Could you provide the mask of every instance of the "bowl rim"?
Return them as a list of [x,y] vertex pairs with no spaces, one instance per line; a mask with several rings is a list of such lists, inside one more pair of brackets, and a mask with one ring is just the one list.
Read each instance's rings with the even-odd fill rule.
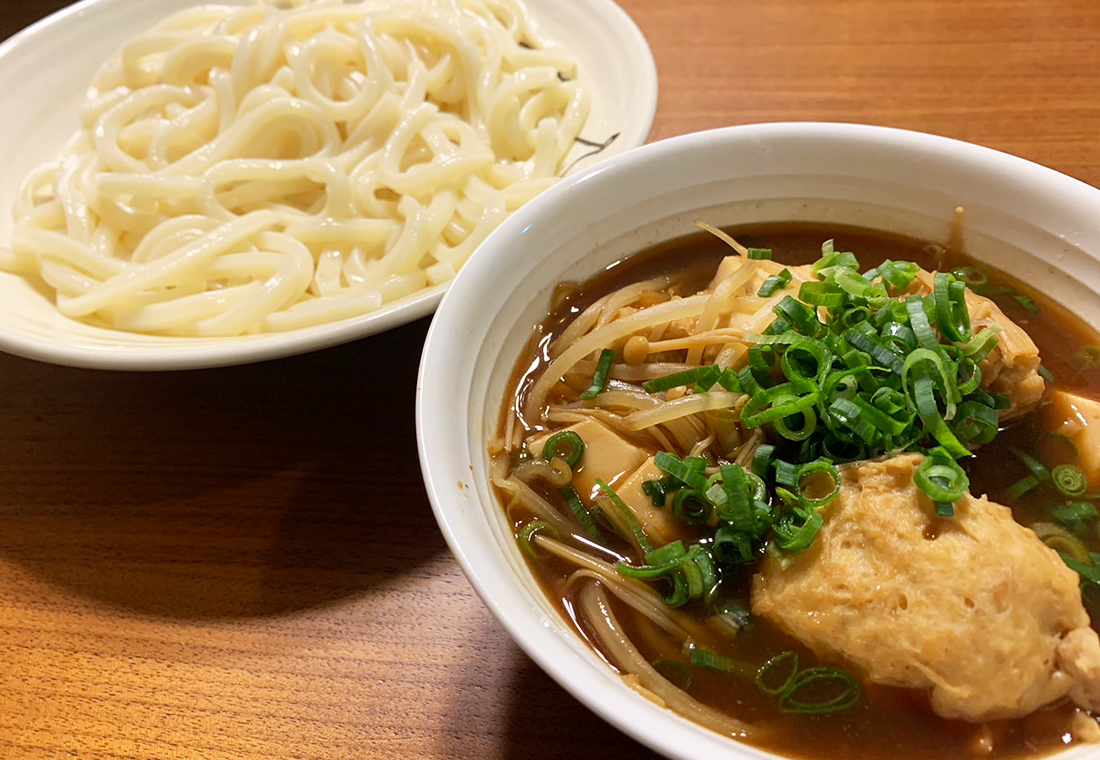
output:
[[[438,309],[426,337],[416,389],[416,432],[422,473],[433,512],[450,549],[479,597],[516,643],[558,684],[600,717],[644,745],[668,757],[695,757],[701,750],[729,755],[784,760],[782,756],[721,736],[652,703],[623,686],[612,694],[599,690],[601,678],[586,668],[560,666],[572,655],[564,635],[544,623],[536,609],[515,602],[523,595],[514,579],[495,566],[500,559],[466,551],[466,544],[473,529],[464,516],[466,509],[453,482],[443,482],[443,468],[448,455],[447,442],[467,435],[467,411],[429,423],[429,416],[442,410],[447,386],[454,384],[455,374],[429,371],[447,365],[445,348],[470,337],[456,331],[465,311],[475,311],[477,331],[495,319],[496,300],[470,308],[467,291],[507,260],[507,250],[523,250],[516,243],[524,230],[542,216],[553,215],[566,196],[585,183],[584,192],[596,195],[620,182],[639,165],[734,140],[762,140],[778,137],[809,137],[826,140],[859,140],[873,150],[923,151],[961,160],[991,172],[996,171],[1010,184],[1033,182],[1082,204],[1100,205],[1100,189],[1055,170],[1005,152],[948,137],[890,127],[848,123],[804,121],[760,123],[719,128],[672,137],[625,152],[556,185],[506,220],[482,245],[482,255],[456,277]],[[458,371],[464,376],[476,367],[476,357],[462,363]],[[442,430],[459,430],[452,435]]]
[[[222,338],[156,336],[78,324],[94,331],[95,344],[77,342],[73,337],[50,328],[50,337],[41,337],[0,321],[0,351],[26,358],[64,366],[123,371],[162,371],[235,366],[304,354],[357,340],[410,323],[432,313],[449,287],[449,282],[430,286],[386,304],[372,312],[332,322],[284,332],[269,332]],[[643,144],[652,130],[659,98],[658,74],[652,50],[634,19],[614,0],[570,0],[574,10],[587,14],[605,30],[613,30],[614,37],[632,54],[633,96],[639,105],[626,109],[642,116],[621,125],[622,145],[635,146]],[[56,10],[0,42],[0,68],[37,44],[47,44],[52,35],[79,24],[89,17],[122,12],[130,0],[81,0],[72,5]],[[186,0],[153,0],[163,7],[165,16],[194,5]],[[22,276],[0,272],[0,279],[16,281]],[[552,8],[558,0],[535,0],[545,8]],[[227,0],[232,4],[247,5],[249,0]],[[63,322],[70,321],[58,312],[54,318]],[[537,7],[533,11],[536,22],[541,22]]]

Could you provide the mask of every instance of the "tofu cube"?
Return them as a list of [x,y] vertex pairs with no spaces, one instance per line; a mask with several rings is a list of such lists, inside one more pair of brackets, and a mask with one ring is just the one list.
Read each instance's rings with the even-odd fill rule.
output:
[[685,537],[684,527],[673,517],[671,507],[671,496],[667,499],[664,507],[657,507],[643,489],[644,482],[651,480],[659,480],[667,474],[655,465],[655,457],[649,457],[646,461],[615,490],[622,500],[634,513],[645,532],[656,548]]
[[[589,503],[600,492],[596,482],[597,478],[604,480],[608,485],[617,490],[617,485],[638,468],[647,458],[648,452],[626,440],[610,428],[597,420],[591,419],[563,428],[577,433],[585,444],[585,454],[580,466],[574,473],[573,486],[584,500]],[[529,445],[530,452],[540,458],[546,442],[553,434],[548,434],[535,439]]]
[[1044,426],[1047,431],[1066,436],[1077,448],[1079,455],[1078,465],[1089,480],[1090,490],[1100,489],[1100,400],[1063,389],[1055,389],[1050,396],[1050,403],[1042,409]]

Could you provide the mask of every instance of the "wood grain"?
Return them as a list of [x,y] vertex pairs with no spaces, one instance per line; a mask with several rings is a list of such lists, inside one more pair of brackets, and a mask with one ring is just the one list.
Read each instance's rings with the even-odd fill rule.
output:
[[[0,757],[106,758],[602,758],[650,754],[596,718],[549,680],[518,650],[472,592],[438,533],[420,481],[413,430],[413,387],[426,320],[387,334],[305,357],[234,369],[166,374],[100,373],[54,367],[0,356]],[[741,0],[623,0],[655,49],[661,80],[661,101],[653,139],[729,124],[777,120],[863,121],[939,133],[1006,150],[1100,185],[1100,3],[1090,0],[780,0],[756,4]],[[0,26],[3,37],[66,4],[63,0],[5,0]]]

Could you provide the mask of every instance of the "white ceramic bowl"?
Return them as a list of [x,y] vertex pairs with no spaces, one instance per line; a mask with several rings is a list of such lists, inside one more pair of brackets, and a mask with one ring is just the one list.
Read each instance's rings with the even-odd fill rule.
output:
[[[177,12],[201,4],[199,0],[84,0],[47,18],[0,44],[0,164],[5,168],[0,184],[0,245],[8,245],[12,223],[10,210],[22,178],[35,166],[52,158],[79,124],[78,107],[94,70],[125,41]],[[425,317],[436,307],[447,285],[426,289],[363,316],[294,331],[227,338],[182,338],[147,336],[89,326],[60,316],[50,299],[22,278],[0,272],[0,350],[58,364],[111,369],[149,370],[180,369],[240,364],[312,351],[357,339]],[[585,134],[620,136],[593,162],[645,143],[657,106],[656,66],[645,39],[628,15],[611,0],[525,0],[543,34],[566,45],[579,59],[603,97],[595,104]],[[218,0],[233,5],[251,4],[252,0]],[[590,150],[580,145],[570,157],[582,155]]]
[[[744,126],[684,136],[630,151],[552,189],[516,214],[489,237],[475,259],[460,273],[436,314],[423,356],[417,396],[417,428],[422,468],[436,516],[451,547],[484,602],[530,656],[568,691],[618,728],[665,755],[680,758],[766,758],[772,755],[721,737],[654,705],[628,688],[569,628],[541,591],[518,550],[502,510],[490,490],[486,441],[494,434],[513,370],[535,325],[545,316],[553,286],[563,280],[583,280],[632,252],[694,231],[693,220],[702,218],[716,224],[801,220],[851,224],[944,241],[957,205],[966,208],[965,240],[968,252],[1036,286],[1094,324],[1100,319],[1100,190],[1027,161],[984,148],[934,136],[869,126],[803,123]],[[1077,746],[1058,758],[1082,758],[1093,750]]]

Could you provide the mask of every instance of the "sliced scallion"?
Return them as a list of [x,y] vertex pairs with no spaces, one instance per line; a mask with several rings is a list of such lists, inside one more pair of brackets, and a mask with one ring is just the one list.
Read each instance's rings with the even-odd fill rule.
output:
[[604,349],[601,353],[591,384],[587,390],[580,395],[582,399],[592,399],[602,393],[606,387],[611,367],[615,357],[615,351],[611,349]]
[[585,450],[585,445],[581,436],[574,431],[565,430],[554,434],[546,441],[542,453],[542,458],[549,463],[555,459],[561,459],[571,468],[576,468],[583,457]]
[[527,556],[533,560],[540,561],[546,557],[535,548],[533,541],[535,534],[541,531],[546,533],[551,537],[557,539],[560,537],[556,529],[548,523],[543,521],[535,520],[524,525],[519,532],[517,537],[520,547]]
[[1052,482],[1061,494],[1069,498],[1078,498],[1084,495],[1088,489],[1088,480],[1083,471],[1073,465],[1065,464],[1053,468],[1050,473]]

